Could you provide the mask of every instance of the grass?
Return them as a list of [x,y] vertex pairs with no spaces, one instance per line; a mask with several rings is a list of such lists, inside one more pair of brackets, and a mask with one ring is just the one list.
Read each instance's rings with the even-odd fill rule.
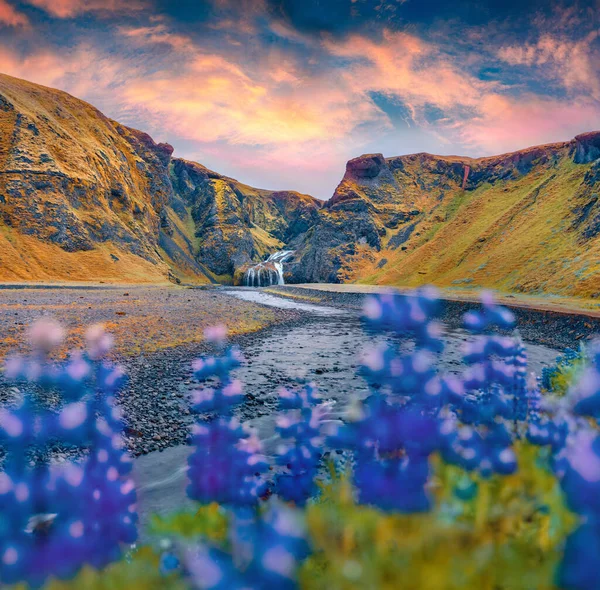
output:
[[[459,191],[435,209],[435,215],[445,215],[445,222],[433,221],[431,212],[419,224],[406,244],[407,251],[384,249],[362,268],[354,280],[365,284],[415,286],[430,282],[446,288],[470,278],[469,285],[473,288],[493,288],[505,292],[545,295],[551,294],[569,298],[588,299],[600,291],[600,242],[592,239],[584,243],[579,233],[571,226],[572,210],[577,204],[578,194],[584,201],[586,188],[580,183],[588,166],[575,165],[565,156],[556,168],[540,166],[527,175],[506,181],[483,185],[472,191]],[[384,257],[389,262],[381,270],[375,267]]]

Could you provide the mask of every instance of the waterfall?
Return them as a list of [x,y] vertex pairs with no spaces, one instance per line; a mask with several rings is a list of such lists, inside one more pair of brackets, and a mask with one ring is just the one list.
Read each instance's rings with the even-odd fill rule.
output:
[[268,259],[249,268],[244,275],[244,285],[250,287],[258,287],[284,284],[283,271],[283,264],[288,258],[294,254],[294,251],[287,250],[283,250],[271,254]]

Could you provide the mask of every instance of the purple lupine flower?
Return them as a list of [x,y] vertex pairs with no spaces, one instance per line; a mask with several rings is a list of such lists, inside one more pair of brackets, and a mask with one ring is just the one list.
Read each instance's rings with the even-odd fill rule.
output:
[[558,569],[557,580],[558,587],[573,590],[597,590],[600,586],[600,570],[598,566],[598,555],[600,555],[600,526],[595,521],[581,525],[567,537],[561,563]]
[[[195,449],[188,459],[188,471],[189,483],[187,491],[189,497],[203,503],[216,501],[226,505],[254,505],[267,490],[261,474],[268,469],[268,463],[262,452],[262,447],[257,437],[231,416],[232,412],[245,398],[241,382],[231,379],[230,372],[241,365],[243,358],[239,350],[231,347],[218,357],[212,356],[193,361],[194,376],[201,381],[214,377],[219,380],[219,388],[203,388],[192,393],[192,410],[199,414],[218,413],[219,417],[209,422],[200,420],[192,427],[192,443]],[[222,329],[207,334],[222,343]]]
[[365,453],[357,453],[354,473],[354,482],[358,490],[358,498],[361,503],[374,505],[384,510],[410,513],[426,511],[430,509],[430,500],[426,487],[430,473],[428,456],[419,454],[407,455],[401,459],[396,458],[373,460],[372,455]]
[[[25,581],[36,587],[50,577],[71,578],[84,563],[100,566],[120,557],[121,542],[133,542],[136,536],[135,493],[132,482],[126,479],[130,464],[121,442],[119,417],[114,405],[114,396],[123,380],[123,372],[100,361],[101,352],[106,351],[108,340],[97,327],[92,335],[97,347],[86,355],[73,355],[67,363],[56,365],[49,361],[51,349],[62,341],[63,332],[56,324],[45,321],[32,326],[31,333],[34,356],[29,359],[11,359],[6,376],[20,382],[59,390],[66,404],[54,415],[28,398],[15,410],[2,410],[0,417],[0,442],[7,452],[4,474],[0,474],[0,494],[3,506],[9,516],[0,527],[0,580],[8,583]],[[45,463],[30,467],[27,448],[45,446],[51,438],[91,448],[89,456],[85,461],[49,468]]]
[[354,480],[360,502],[373,504],[385,510],[412,512],[427,510],[431,504],[426,490],[430,474],[429,455],[440,447],[441,442],[438,416],[441,408],[455,399],[462,399],[462,386],[458,380],[439,377],[435,365],[435,354],[443,349],[441,326],[433,319],[439,312],[439,299],[435,290],[426,288],[409,295],[385,295],[369,299],[365,307],[365,314],[368,323],[378,329],[393,330],[400,336],[412,338],[416,345],[413,353],[401,355],[391,346],[373,348],[364,357],[361,372],[372,386],[373,394],[361,403],[360,411],[354,413],[353,419],[335,429],[328,437],[329,446],[354,450]]
[[[591,590],[600,587],[600,577],[597,566],[598,551],[600,551],[600,434],[584,419],[575,419],[561,414],[562,407],[557,414],[554,421],[563,420],[562,447],[556,445],[554,449],[554,468],[560,480],[569,508],[582,517],[582,524],[567,538],[563,558],[559,568],[558,579],[561,587],[577,590]],[[589,366],[585,368],[577,382],[573,384],[568,393],[567,402],[573,409],[576,416],[580,415],[598,418],[600,414],[598,407],[600,396],[600,349],[596,343],[592,348]]]
[[579,377],[577,381],[568,391],[568,397],[573,407],[573,413],[580,416],[589,416],[597,419],[600,418],[600,341],[596,341],[590,347],[589,362]]
[[278,450],[277,463],[285,468],[286,472],[278,475],[276,479],[276,491],[281,497],[302,507],[313,494],[316,488],[315,479],[320,465],[323,443],[321,432],[322,425],[330,410],[330,404],[322,403],[315,386],[311,383],[295,391],[280,388],[279,401],[281,410],[291,410],[286,414],[280,414],[276,422],[276,429],[280,436],[287,441]]
[[231,534],[231,554],[216,548],[202,546],[190,549],[186,553],[184,563],[194,587],[204,590],[219,590],[240,589],[269,590],[273,588],[284,590],[293,590],[297,588],[296,571],[301,561],[308,555],[309,547],[306,538],[305,525],[299,512],[271,500],[268,510],[261,517],[252,512],[237,509],[232,513]]
[[254,505],[266,491],[266,485],[261,477],[262,473],[267,470],[269,465],[262,452],[258,439],[242,427],[236,419],[221,419],[205,424],[196,424],[192,431],[192,440],[195,450],[188,459],[188,471],[189,483],[187,491],[189,497],[203,503],[217,502],[227,505]]
[[526,373],[527,361],[525,348],[520,340],[508,336],[488,335],[482,333],[494,327],[506,330],[514,328],[514,317],[512,312],[494,304],[492,295],[487,293],[482,296],[482,311],[465,313],[464,320],[465,328],[475,334],[475,340],[466,344],[463,358],[468,367],[463,376],[464,393],[452,395],[451,406],[462,425],[455,421],[447,421],[442,429],[442,455],[447,462],[455,463],[469,471],[478,471],[484,478],[495,474],[512,474],[517,468],[516,456],[512,448],[512,433],[508,429],[509,420],[514,421],[514,434],[518,436],[517,422],[526,418]]
[[407,334],[414,339],[418,348],[439,351],[443,350],[442,331],[442,326],[433,319],[439,314],[441,305],[438,291],[432,287],[423,287],[408,295],[393,293],[371,297],[366,301],[364,309],[364,318],[368,324],[378,329],[391,330],[399,334]]

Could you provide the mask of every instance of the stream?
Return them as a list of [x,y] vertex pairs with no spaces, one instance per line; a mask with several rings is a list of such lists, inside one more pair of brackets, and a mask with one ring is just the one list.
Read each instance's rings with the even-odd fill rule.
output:
[[[316,382],[324,401],[334,401],[334,417],[342,414],[352,396],[365,397],[368,392],[367,384],[362,377],[356,375],[362,350],[375,344],[398,339],[392,334],[371,333],[361,323],[359,313],[354,310],[310,304],[268,294],[256,289],[237,288],[224,291],[228,295],[264,305],[297,310],[305,312],[305,321],[291,326],[283,324],[270,329],[262,338],[256,338],[242,349],[247,363],[234,372],[234,376],[242,381],[250,399],[239,408],[238,417],[256,428],[265,445],[266,455],[273,454],[278,441],[274,428],[274,421],[277,410],[277,389],[281,386],[293,386],[299,378]],[[150,513],[165,514],[194,504],[185,496],[187,457],[192,449],[183,445],[137,457],[134,464],[134,476],[137,486],[141,530],[146,526]],[[461,371],[462,345],[470,336],[463,330],[445,330],[446,348],[439,366],[444,371]],[[552,365],[560,351],[538,344],[527,343],[529,370],[539,374],[544,366]]]

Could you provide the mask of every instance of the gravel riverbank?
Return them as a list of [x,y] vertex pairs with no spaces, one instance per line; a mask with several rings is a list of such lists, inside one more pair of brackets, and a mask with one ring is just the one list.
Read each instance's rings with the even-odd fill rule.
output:
[[[29,325],[40,317],[52,317],[67,328],[69,336],[59,356],[82,346],[85,329],[94,323],[103,323],[114,336],[115,344],[110,360],[122,365],[127,376],[127,383],[120,397],[127,427],[125,432],[127,444],[133,454],[138,455],[185,443],[187,439],[191,418],[187,402],[187,393],[192,387],[191,361],[208,352],[211,347],[203,339],[203,328],[220,323],[227,325],[233,341],[243,346],[259,336],[264,339],[272,328],[280,324],[292,325],[301,319],[302,314],[293,309],[277,309],[230,297],[219,289],[204,289],[168,287],[103,287],[68,288],[0,289],[0,355],[27,351],[26,333]],[[0,372],[0,404],[10,404],[21,395],[19,388],[5,380]],[[60,397],[51,393],[44,401],[51,407],[60,405]]]
[[[516,315],[519,331],[524,339],[530,342],[542,344],[561,350],[568,347],[577,349],[580,342],[588,341],[600,335],[600,318],[582,313],[568,313],[528,307],[512,306],[503,301],[503,304],[511,308]],[[340,306],[360,310],[369,294],[344,291],[328,291],[321,288],[315,289],[286,285],[270,287],[268,291],[281,296],[296,298],[300,301],[323,305]],[[462,326],[462,317],[466,311],[480,307],[476,303],[447,300],[444,304],[444,311],[442,319],[451,330]]]
[[[240,409],[240,418],[255,421],[267,437],[272,435],[271,420],[261,419],[275,414],[278,386],[293,384],[298,376],[314,380],[326,398],[335,401],[340,411],[351,394],[366,394],[366,384],[356,374],[359,351],[382,337],[364,332],[359,317],[365,295],[316,291],[287,286],[271,288],[268,292],[296,298],[299,304],[285,305],[295,301],[267,294],[264,290],[159,288],[82,290],[0,291],[0,326],[11,333],[12,342],[22,342],[26,326],[38,316],[51,314],[71,329],[72,337],[68,344],[77,345],[86,325],[104,321],[115,334],[116,346],[113,359],[123,365],[129,380],[120,397],[127,427],[125,433],[127,445],[135,456],[186,444],[192,417],[188,405],[188,393],[196,387],[191,370],[192,360],[210,351],[212,347],[202,340],[202,327],[227,322],[234,334],[231,340],[240,346],[249,362],[236,373],[246,386],[248,401]],[[577,344],[581,326],[579,318],[558,327],[543,316],[529,312],[520,318],[522,336],[531,343],[531,358],[537,371],[550,364],[561,348]],[[448,343],[443,369],[459,370],[462,342],[468,337],[459,329],[461,313],[474,305],[449,302],[444,319],[448,328]],[[0,402],[9,402],[18,393],[0,377]],[[576,330],[573,338],[555,332],[565,329]]]

